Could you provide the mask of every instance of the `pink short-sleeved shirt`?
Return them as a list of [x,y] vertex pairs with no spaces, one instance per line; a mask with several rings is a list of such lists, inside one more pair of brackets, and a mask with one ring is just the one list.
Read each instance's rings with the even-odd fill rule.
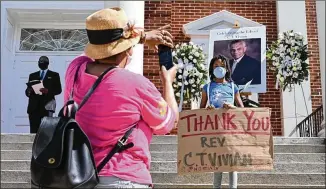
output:
[[[80,109],[76,116],[76,120],[89,138],[92,146],[96,164],[98,165],[121,136],[135,123],[139,121],[138,125],[133,131],[128,140],[134,143],[134,147],[128,149],[120,153],[115,154],[99,174],[101,176],[115,176],[127,180],[143,184],[152,184],[151,176],[149,171],[150,167],[151,157],[149,147],[153,134],[166,134],[173,128],[176,118],[173,112],[163,99],[161,95],[154,85],[147,79],[141,75],[133,73],[125,69],[115,68],[105,75],[102,81],[85,105]],[[79,104],[89,89],[98,77],[86,73],[86,64],[93,61],[85,56],[79,56],[72,61],[67,70],[65,80],[64,100],[67,101],[73,85],[73,81],[76,70],[80,65],[80,68],[74,90],[74,100]]]

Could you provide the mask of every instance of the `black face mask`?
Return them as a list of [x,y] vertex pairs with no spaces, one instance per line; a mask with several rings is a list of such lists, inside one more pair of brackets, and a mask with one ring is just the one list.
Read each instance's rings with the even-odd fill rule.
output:
[[48,63],[38,63],[39,68],[42,70],[46,70],[48,67]]

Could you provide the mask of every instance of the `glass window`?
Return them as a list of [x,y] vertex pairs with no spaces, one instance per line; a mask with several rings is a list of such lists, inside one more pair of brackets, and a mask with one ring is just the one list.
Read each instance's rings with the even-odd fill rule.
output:
[[83,51],[85,46],[88,42],[86,30],[82,29],[43,29],[23,28],[21,30],[20,45],[19,50],[22,51]]

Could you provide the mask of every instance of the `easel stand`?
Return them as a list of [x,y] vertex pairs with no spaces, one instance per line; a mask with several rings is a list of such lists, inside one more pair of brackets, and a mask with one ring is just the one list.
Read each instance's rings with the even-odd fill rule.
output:
[[240,96],[246,96],[244,97],[249,98],[250,95],[251,97],[252,93],[250,92],[242,92],[241,91]]
[[[296,127],[298,124],[298,119],[297,108],[296,93],[296,88],[294,84],[294,99],[295,111],[295,115]],[[309,114],[308,107],[307,105],[305,96],[303,88],[301,84],[299,84],[301,88],[301,90],[304,100],[306,111],[307,117]],[[298,131],[296,128],[296,133],[298,137]]]

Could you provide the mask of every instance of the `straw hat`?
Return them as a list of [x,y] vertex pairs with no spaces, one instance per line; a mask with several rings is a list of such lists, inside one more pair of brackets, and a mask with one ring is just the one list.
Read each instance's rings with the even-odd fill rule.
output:
[[122,52],[137,44],[140,40],[140,32],[135,29],[128,21],[128,19],[124,11],[120,8],[112,8],[110,9],[104,9],[96,12],[87,17],[86,22],[86,29],[89,40],[89,42],[86,46],[84,51],[87,56],[93,59],[101,59],[113,56]]

